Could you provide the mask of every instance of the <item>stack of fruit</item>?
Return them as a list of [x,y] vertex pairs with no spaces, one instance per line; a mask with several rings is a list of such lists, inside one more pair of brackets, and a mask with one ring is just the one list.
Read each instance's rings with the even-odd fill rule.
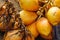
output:
[[[40,36],[46,39],[47,40],[52,40],[52,33],[53,29],[52,31],[52,24],[54,26],[58,24],[59,22],[60,24],[60,15],[59,17],[60,13],[60,9],[59,8],[60,4],[59,6],[60,2],[59,0],[54,0],[54,3],[53,0],[28,0],[30,1],[26,0],[20,0],[20,6],[22,9],[22,11],[20,11],[20,16],[22,20],[26,26],[27,29],[30,30],[31,34],[35,37],[37,37],[40,33]],[[41,7],[41,5],[42,5],[42,6]],[[33,20],[33,18],[34,18],[34,19]]]
[[59,3],[60,5],[60,0],[53,0],[55,1],[51,0],[19,0],[19,3],[22,10],[21,11],[17,13],[15,9],[11,3],[7,1],[6,2],[3,6],[2,8],[1,6],[0,15],[0,30],[4,32],[6,32],[3,39],[6,40],[35,40],[35,39],[38,35],[45,39],[46,40],[53,40],[53,34],[52,36],[53,28],[52,26],[55,26],[59,24],[60,22],[60,8],[58,7],[60,7]]

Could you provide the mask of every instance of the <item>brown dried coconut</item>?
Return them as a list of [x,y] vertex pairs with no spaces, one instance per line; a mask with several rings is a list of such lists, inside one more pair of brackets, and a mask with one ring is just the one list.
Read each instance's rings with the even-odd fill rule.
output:
[[18,14],[17,13],[17,12],[14,7],[12,3],[10,2],[6,2],[0,9],[0,30],[6,31],[5,30],[15,29],[19,28],[21,23],[20,22],[20,17],[19,19],[20,15]]

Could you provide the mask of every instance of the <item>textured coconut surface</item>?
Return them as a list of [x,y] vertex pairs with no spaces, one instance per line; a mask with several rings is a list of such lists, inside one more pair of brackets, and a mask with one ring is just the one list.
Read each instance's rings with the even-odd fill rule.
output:
[[[21,10],[20,9],[20,7],[17,0],[7,0],[10,1],[12,4],[13,2],[13,4],[17,11]],[[0,40],[3,40],[4,34],[5,33],[0,31]],[[0,8],[3,6],[6,0],[0,0]]]

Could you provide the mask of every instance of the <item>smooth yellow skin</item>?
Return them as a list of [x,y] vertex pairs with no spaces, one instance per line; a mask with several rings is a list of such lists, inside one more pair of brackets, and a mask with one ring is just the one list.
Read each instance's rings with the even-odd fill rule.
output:
[[52,26],[51,26],[46,18],[43,17],[41,18],[38,20],[37,20],[36,24],[38,32],[42,35],[47,36],[51,33],[52,29]]
[[50,34],[47,36],[41,35],[41,37],[47,40],[47,39],[50,40],[48,39],[52,40],[52,35]]
[[26,26],[27,28],[35,38],[39,35],[39,34],[36,28],[36,23],[35,22],[30,25]]
[[33,12],[22,10],[20,13],[20,17],[25,25],[28,25],[32,23],[36,20],[37,16],[38,15],[34,12]]
[[46,14],[46,16],[49,21],[52,25],[57,25],[59,23],[60,19],[60,9],[57,7],[53,7],[51,8],[50,8]]
[[37,11],[39,9],[39,5],[38,0],[19,0],[21,8],[25,10],[32,11]]
[[54,0],[54,4],[55,6],[60,7],[60,0]]

